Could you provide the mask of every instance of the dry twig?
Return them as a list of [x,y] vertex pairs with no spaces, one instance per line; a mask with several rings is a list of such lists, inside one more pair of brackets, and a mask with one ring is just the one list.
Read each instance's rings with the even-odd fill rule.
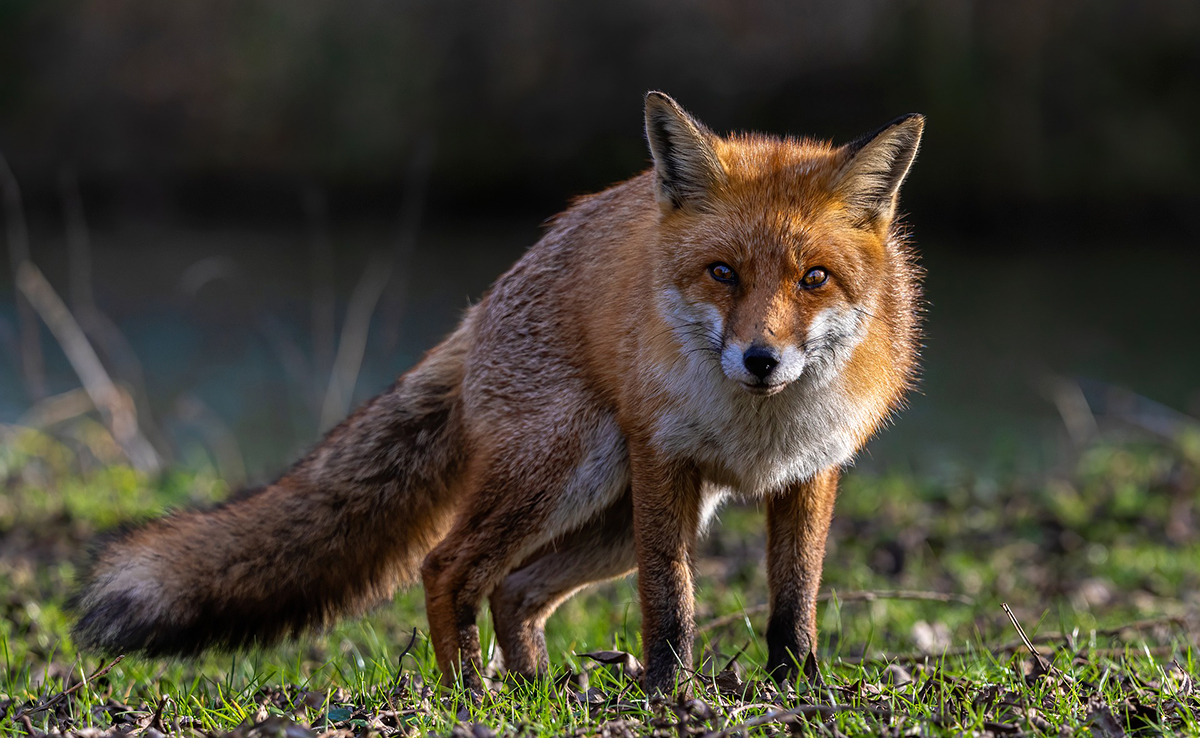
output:
[[13,716],[13,720],[26,719],[28,715],[47,710],[64,700],[68,696],[107,673],[124,658],[123,654],[117,656],[111,661],[76,684],[64,690],[37,706],[21,710]]
[[370,260],[352,294],[342,329],[333,368],[321,412],[320,427],[323,432],[347,415],[361,367],[371,320],[377,304],[389,280],[392,268],[385,258],[375,257]]
[[[4,156],[0,153],[0,188],[3,194],[8,252],[14,276],[18,274],[20,266],[30,259],[29,237],[19,185],[13,172]],[[43,357],[35,314],[26,298],[19,291],[16,298],[20,354],[23,376],[30,399],[34,401],[42,399],[46,394]]]
[[1055,672],[1053,665],[1038,651],[1027,635],[1007,603],[1002,603],[1002,608],[1010,620],[1017,632],[1022,642],[1034,658],[1037,664],[1038,674],[1051,674]]
[[135,409],[131,397],[117,387],[108,374],[75,318],[37,267],[26,260],[17,270],[17,285],[55,336],[93,403],[102,413],[111,433],[135,468],[150,473],[157,473],[162,467],[157,453],[138,429]]
[[68,259],[69,284],[67,303],[84,332],[106,361],[111,374],[130,389],[137,412],[139,429],[154,446],[158,453],[169,458],[170,444],[159,432],[154,422],[142,364],[128,339],[113,320],[97,306],[92,288],[92,244],[77,174],[73,168],[63,167],[59,179],[63,207]]

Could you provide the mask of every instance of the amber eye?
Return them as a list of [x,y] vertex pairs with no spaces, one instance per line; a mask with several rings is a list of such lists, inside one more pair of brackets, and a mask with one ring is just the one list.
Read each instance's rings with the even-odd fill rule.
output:
[[824,268],[816,267],[809,270],[803,277],[801,281],[801,286],[806,289],[810,289],[822,286],[828,279],[828,273]]
[[729,265],[719,262],[709,266],[709,272],[713,278],[720,282],[727,284],[734,284],[737,280],[737,276],[734,270]]

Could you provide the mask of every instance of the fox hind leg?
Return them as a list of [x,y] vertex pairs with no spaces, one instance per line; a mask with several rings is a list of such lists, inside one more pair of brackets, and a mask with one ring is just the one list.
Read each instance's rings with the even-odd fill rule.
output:
[[[571,465],[539,464],[515,458],[493,470],[470,495],[448,535],[430,552],[422,568],[430,633],[444,683],[451,686],[459,673],[465,686],[481,692],[482,657],[477,622],[479,604],[492,593],[510,572],[547,544],[578,525],[560,526],[567,518],[563,508],[570,508],[573,518],[591,519],[612,503],[603,489],[589,496],[572,496],[569,475]],[[568,562],[565,558],[546,562],[547,572]],[[567,491],[563,493],[549,493],[545,490]]]
[[[450,532],[429,554],[422,569],[431,637],[445,684],[453,684],[460,673],[465,686],[481,690],[481,651],[476,620],[480,604],[515,569],[538,558],[533,555],[557,539],[570,546],[563,535],[601,517],[605,510],[618,505],[630,486],[625,441],[614,418],[602,414],[582,413],[567,417],[525,417],[506,443],[490,447],[488,458],[476,458],[465,498]],[[562,573],[573,571],[570,557],[550,559],[540,568],[551,581],[575,582],[579,575]],[[610,569],[615,565],[599,560],[583,568]],[[542,604],[546,608],[566,595],[561,593]],[[595,577],[586,576],[566,592]]]
[[444,684],[451,687],[460,675],[464,687],[482,693],[482,657],[477,620],[479,604],[523,555],[545,515],[502,502],[493,505],[483,501],[504,500],[500,495],[490,494],[491,486],[484,486],[473,502],[478,509],[463,512],[446,538],[428,555],[422,568],[426,599],[426,609],[431,638]]
[[544,634],[544,623],[559,605],[586,585],[627,574],[636,568],[636,552],[632,531],[632,504],[628,494],[599,516],[548,544],[506,577],[493,592],[490,599],[497,636],[508,674],[519,679],[534,680],[549,675],[549,663]]

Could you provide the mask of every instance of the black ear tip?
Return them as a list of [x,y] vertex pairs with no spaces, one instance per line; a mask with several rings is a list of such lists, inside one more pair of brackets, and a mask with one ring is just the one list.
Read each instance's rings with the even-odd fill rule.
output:
[[656,90],[651,90],[646,93],[644,97],[644,103],[647,111],[662,110],[672,110],[678,107],[677,103],[667,94]]
[[908,125],[916,128],[919,130],[923,129],[927,118],[923,114],[914,112],[899,116],[884,127],[885,129],[895,127],[901,125]]
[[850,142],[843,147],[848,156],[853,156],[871,142],[880,136],[898,128],[904,128],[904,139],[915,144],[922,138],[925,122],[925,115],[918,113],[909,113],[898,117],[877,129]]

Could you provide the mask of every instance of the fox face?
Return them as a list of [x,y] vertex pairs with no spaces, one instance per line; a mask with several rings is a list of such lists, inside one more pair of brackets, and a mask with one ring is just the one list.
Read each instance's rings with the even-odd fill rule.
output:
[[[731,388],[757,395],[774,395],[807,373],[814,380],[829,377],[846,359],[863,336],[863,316],[870,313],[872,290],[861,281],[881,247],[870,238],[842,235],[816,218],[804,218],[801,207],[788,207],[797,217],[752,220],[722,217],[703,231],[704,241],[679,250],[669,266],[673,305],[667,307],[676,323],[690,324],[688,349],[712,352]],[[724,227],[720,224],[747,224],[751,226]]]
[[669,296],[664,317],[684,330],[689,350],[713,352],[730,386],[755,395],[775,395],[804,375],[821,385],[842,367],[864,337],[889,273],[889,241],[897,191],[914,157],[924,121],[918,116],[903,117],[863,140],[839,148],[807,140],[783,140],[745,135],[719,139],[667,99],[657,101],[648,99],[647,129],[655,159],[663,217],[662,250]]

